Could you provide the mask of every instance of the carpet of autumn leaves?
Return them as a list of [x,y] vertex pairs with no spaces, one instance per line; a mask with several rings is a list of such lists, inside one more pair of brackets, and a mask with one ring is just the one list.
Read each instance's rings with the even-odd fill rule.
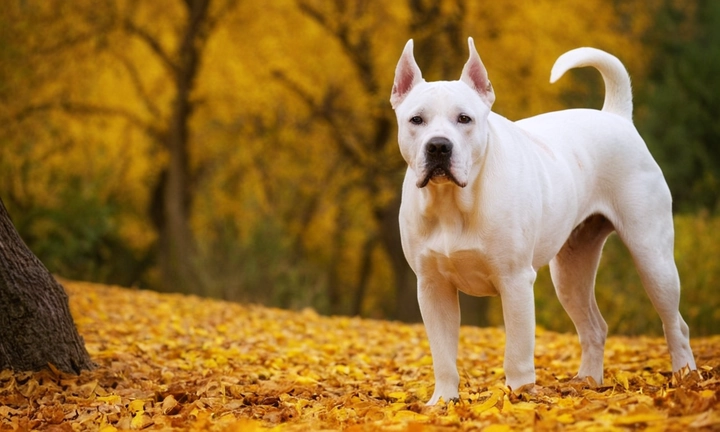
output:
[[33,373],[0,372],[0,430],[111,431],[132,429],[241,431],[266,430],[387,430],[410,431],[483,430],[716,430],[720,427],[720,336],[692,339],[699,370],[671,374],[668,354],[663,339],[610,337],[607,344],[605,382],[601,385],[571,381],[579,363],[579,348],[575,335],[538,331],[536,354],[539,389],[536,393],[511,393],[502,384],[503,330],[462,327],[458,365],[462,375],[460,401],[427,408],[423,404],[432,393],[432,366],[423,326],[343,317],[323,317],[310,310],[296,312],[176,295],[65,281],[75,321],[98,368],[75,377],[52,370]]

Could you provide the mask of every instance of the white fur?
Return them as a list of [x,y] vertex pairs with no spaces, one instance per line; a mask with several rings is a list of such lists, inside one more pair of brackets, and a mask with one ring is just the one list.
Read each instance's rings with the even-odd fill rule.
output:
[[[661,318],[675,371],[685,366],[695,368],[686,325],[678,311],[680,285],[673,257],[673,224],[670,193],[661,171],[632,123],[632,103],[630,80],[620,61],[605,52],[589,48],[573,50],[560,57],[552,70],[552,82],[570,68],[592,65],[601,72],[607,89],[604,110],[575,109],[545,114],[514,123],[490,111],[496,96],[470,37],[470,56],[459,81],[425,82],[414,59],[410,40],[398,63],[391,101],[399,122],[399,148],[408,166],[402,193],[400,225],[404,254],[418,278],[418,299],[432,350],[436,385],[430,404],[458,397],[459,378],[456,365],[460,317],[457,290],[478,296],[501,295],[506,334],[505,368],[506,384],[513,389],[535,382],[533,354],[535,324],[533,286],[537,270],[548,263],[558,296],[576,326],[583,352],[578,376],[603,379],[603,354],[607,328],[594,299],[594,279],[605,238],[615,229],[631,252],[647,292]],[[429,142],[441,138],[453,144],[444,176],[426,167]],[[424,188],[421,180],[430,177]]]

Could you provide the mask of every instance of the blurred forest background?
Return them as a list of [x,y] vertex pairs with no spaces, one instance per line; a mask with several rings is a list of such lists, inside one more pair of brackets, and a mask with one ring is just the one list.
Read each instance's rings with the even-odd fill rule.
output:
[[[577,46],[596,46],[620,57],[634,81],[635,121],[665,173],[674,195],[676,215],[676,256],[683,284],[682,310],[695,336],[720,330],[720,118],[720,2],[709,0],[539,0],[533,1],[385,0],[5,0],[0,7],[0,193],[22,237],[50,270],[64,277],[292,308],[313,307],[322,313],[419,321],[414,278],[401,252],[397,222],[400,187],[405,167],[397,148],[395,118],[388,101],[396,62],[407,39],[414,37],[416,56],[427,80],[457,79],[467,56],[467,36],[473,36],[497,93],[494,110],[512,120],[566,107],[601,107],[604,90],[599,74],[592,70],[576,70],[555,85],[548,84],[550,69],[557,56]],[[614,235],[607,244],[598,278],[597,298],[613,333],[661,334],[661,324],[645,295],[626,251]],[[546,269],[539,274],[536,292],[538,322],[547,328],[569,332],[573,327],[556,298]],[[503,323],[498,300],[462,298],[464,323],[493,326]]]

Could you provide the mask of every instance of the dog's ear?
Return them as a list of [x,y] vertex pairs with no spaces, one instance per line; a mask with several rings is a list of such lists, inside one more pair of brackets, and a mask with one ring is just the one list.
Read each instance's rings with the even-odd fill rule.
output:
[[468,37],[469,54],[469,58],[464,66],[460,80],[466,83],[478,93],[488,106],[492,106],[495,99],[495,95],[491,84],[488,78],[487,70],[482,63],[474,45],[473,39]]
[[396,109],[415,85],[423,80],[420,70],[413,56],[413,41],[411,38],[406,45],[396,67],[395,77],[390,100],[393,109]]

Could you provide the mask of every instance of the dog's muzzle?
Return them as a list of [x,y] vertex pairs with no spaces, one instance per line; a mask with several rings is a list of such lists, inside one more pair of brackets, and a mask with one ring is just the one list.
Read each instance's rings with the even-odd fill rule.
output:
[[416,184],[418,188],[424,188],[432,179],[440,182],[451,181],[462,187],[466,186],[459,183],[452,173],[451,167],[451,163],[453,144],[450,140],[444,137],[433,137],[425,144],[424,151],[425,162],[423,172]]

